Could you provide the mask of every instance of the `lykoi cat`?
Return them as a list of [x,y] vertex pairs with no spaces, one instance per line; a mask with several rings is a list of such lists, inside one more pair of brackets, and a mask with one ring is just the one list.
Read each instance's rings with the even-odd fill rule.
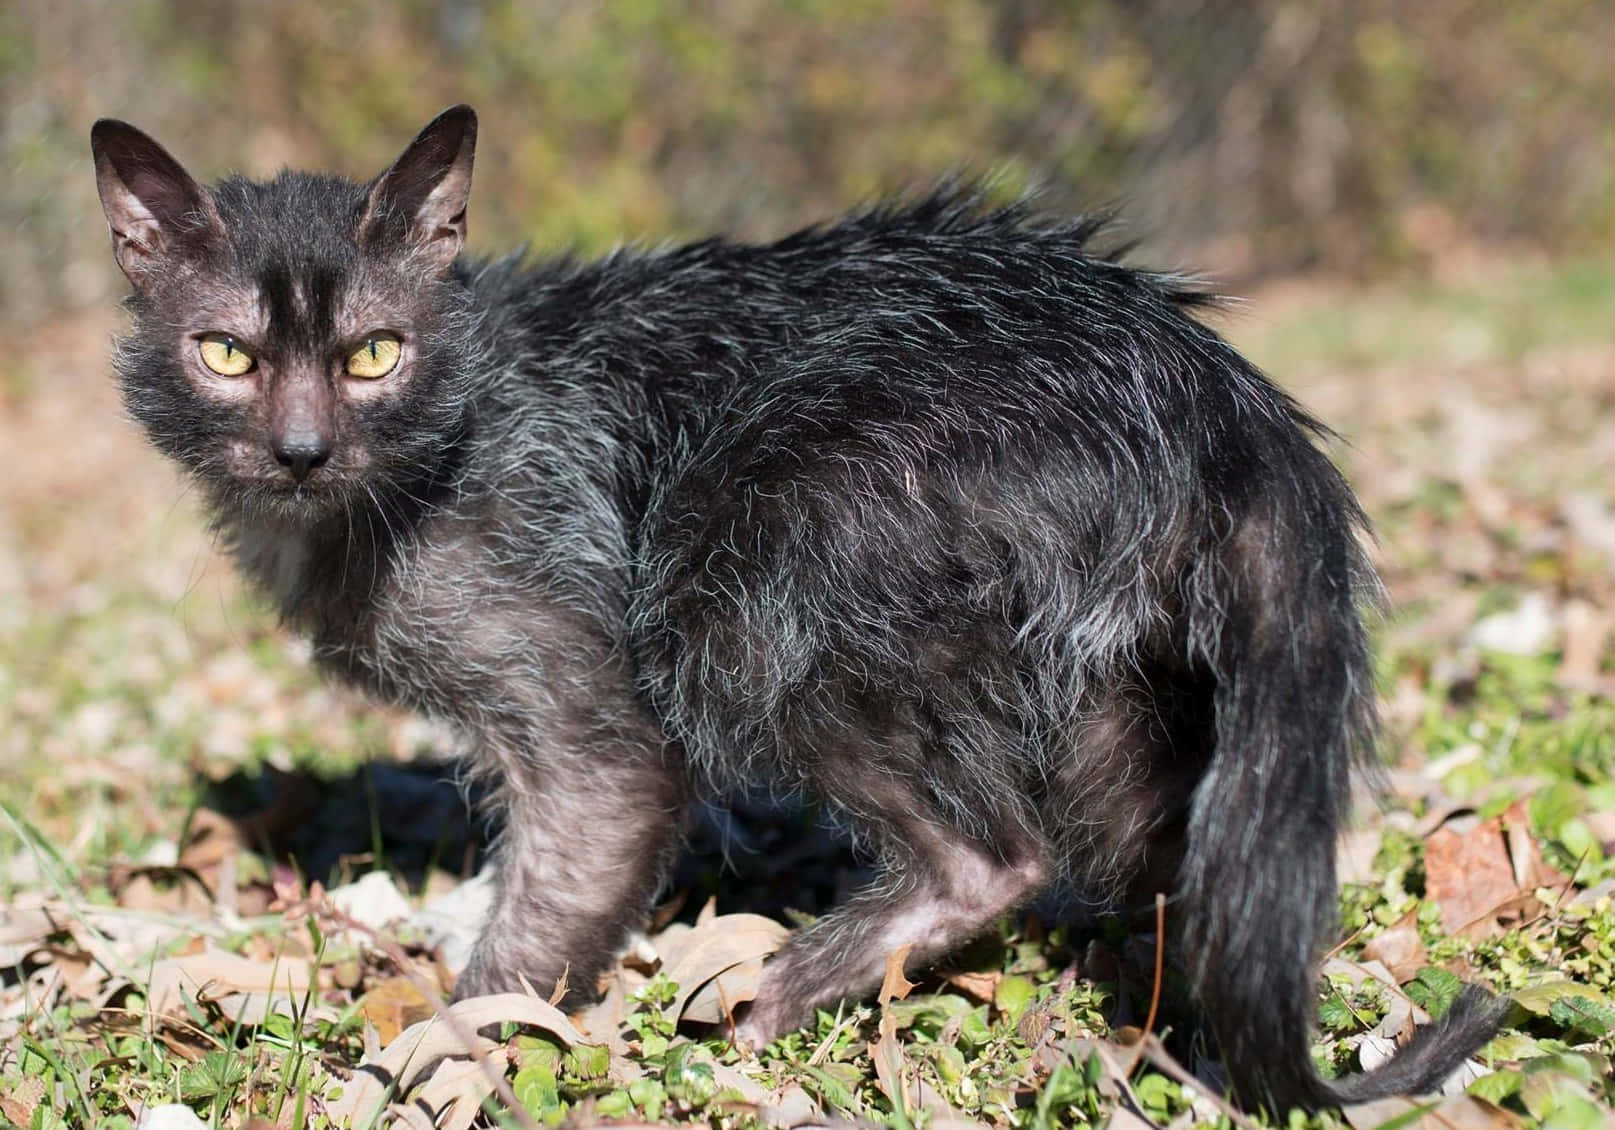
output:
[[432,121],[389,169],[369,183],[302,173],[200,186],[156,142],[122,122],[100,121],[91,132],[97,179],[134,320],[116,355],[128,410],[195,479],[234,558],[338,677],[458,725],[505,816],[496,904],[458,993],[566,983],[584,998],[662,884],[689,800],[759,782],[812,795],[842,817],[882,864],[873,886],[794,936],[771,961],[739,1035],[756,1046],[811,1020],[814,1008],[874,990],[888,953],[907,945],[916,966],[946,954],[1060,879],[1117,909],[1169,892],[1169,936],[1243,1101],[1279,1110],[1431,1088],[1492,1034],[1501,1006],[1474,988],[1382,1070],[1327,1083],[1309,1060],[1316,959],[1336,905],[1334,854],[1353,762],[1373,740],[1373,681],[1359,604],[1375,590],[1351,490],[1312,441],[1321,428],[1194,315],[1210,298],[1178,278],[1132,269],[1092,249],[1100,222],[1055,219],[954,186],[761,245],[715,240],[584,263],[463,258],[477,118],[459,106]]

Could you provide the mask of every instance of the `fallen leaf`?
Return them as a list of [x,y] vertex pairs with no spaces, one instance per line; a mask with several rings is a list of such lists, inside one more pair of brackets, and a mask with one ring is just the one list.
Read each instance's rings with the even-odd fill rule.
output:
[[771,1125],[784,1128],[821,1123],[824,1117],[822,1108],[808,1091],[798,1083],[790,1083],[785,1085],[759,1107],[760,1116]]
[[1375,1130],[1393,1122],[1397,1130],[1515,1130],[1523,1125],[1520,1119],[1502,1108],[1469,1095],[1460,1095],[1437,1101],[1422,1101],[1406,1098],[1392,1097],[1346,1106],[1343,1111],[1348,1122],[1355,1130]]
[[711,1024],[725,1023],[731,1018],[737,1004],[756,999],[765,966],[760,958],[735,965],[710,980],[689,997],[680,1015],[682,1019]]
[[759,914],[735,914],[712,917],[704,914],[693,929],[671,932],[664,943],[662,937],[653,940],[663,959],[662,971],[679,986],[670,1008],[674,1015],[713,1024],[726,1019],[722,1009],[755,998],[764,957],[778,949],[790,932],[784,925]]
[[49,937],[61,929],[49,911],[43,908],[0,907],[0,968],[10,969],[18,965],[35,950],[43,946]]
[[1504,932],[1497,920],[1497,911],[1521,892],[1498,819],[1480,822],[1469,816],[1452,820],[1430,834],[1426,842],[1426,893],[1440,908],[1443,928],[1448,932],[1479,941]]
[[433,1007],[409,977],[395,976],[381,981],[364,994],[359,1003],[360,1011],[374,1026],[381,1045],[385,1046],[393,1041],[403,1029],[432,1015]]
[[[642,975],[618,967],[601,1000],[576,1016],[577,1024],[591,1041],[606,1045],[614,1058],[628,1054],[628,1045],[621,1032],[621,1027],[627,1012],[627,1002],[644,982]],[[631,974],[637,982],[631,986],[627,979]]]
[[904,945],[890,952],[887,957],[883,982],[877,998],[882,1008],[892,1000],[904,1000],[916,985],[906,979],[903,972],[908,955],[912,949],[912,945]]
[[483,1065],[475,1060],[446,1059],[439,1063],[430,1078],[414,1097],[413,1104],[432,1112],[432,1125],[440,1130],[467,1130],[480,1110],[484,1100],[494,1092],[494,1085]]
[[[115,869],[109,874],[108,885],[116,897],[117,905],[126,909],[180,914],[203,915],[211,910],[214,895],[201,876],[189,868],[143,867],[134,869]],[[159,879],[168,880],[159,887]]]
[[1155,1125],[1128,1108],[1124,1106],[1118,1106],[1111,1114],[1105,1125],[1107,1130],[1155,1130]]
[[286,957],[273,961],[258,961],[210,948],[197,953],[168,958],[154,963],[149,980],[148,998],[150,1010],[159,1015],[181,1008],[184,996],[194,999],[215,999],[234,993],[261,993],[288,997],[305,995],[313,984],[314,965],[306,959]]
[[1427,952],[1417,927],[1417,909],[1410,910],[1380,934],[1365,944],[1362,951],[1365,958],[1382,962],[1398,983],[1407,982],[1428,962]]
[[186,840],[178,856],[178,865],[205,876],[225,859],[250,850],[239,823],[209,808],[198,808],[191,817]]
[[1523,891],[1532,892],[1541,887],[1561,888],[1570,878],[1545,862],[1539,844],[1530,831],[1529,799],[1522,798],[1509,805],[1500,818],[1506,838],[1515,883]]
[[9,1094],[0,1095],[0,1113],[9,1121],[20,1127],[30,1126],[35,1111],[45,1098],[46,1086],[41,1076],[26,1076],[13,1085]]
[[945,978],[946,983],[958,989],[981,1003],[991,1003],[994,999],[997,986],[1003,975],[1000,971],[985,972],[963,971],[949,974]]
[[878,997],[881,1014],[878,1037],[870,1050],[879,1088],[892,1104],[895,1112],[902,1114],[912,1108],[905,1091],[906,1076],[910,1074],[897,1035],[897,1018],[890,1006],[893,1000],[906,998],[915,986],[905,978],[903,968],[912,947],[906,944],[888,953],[882,985]]
[[546,1031],[569,1046],[588,1042],[558,1009],[537,997],[516,993],[503,993],[461,1000],[439,1014],[410,1026],[376,1057],[366,1057],[343,1090],[342,1098],[330,1106],[331,1115],[356,1122],[373,1119],[391,1093],[406,1095],[425,1072],[447,1057],[481,1058],[500,1046],[498,1042],[480,1034],[480,1029],[494,1023],[515,1022]]
[[1601,684],[1601,666],[1606,640],[1611,632],[1612,618],[1584,600],[1572,600],[1565,607],[1563,618],[1563,653],[1557,676],[1560,682],[1573,687],[1595,688]]

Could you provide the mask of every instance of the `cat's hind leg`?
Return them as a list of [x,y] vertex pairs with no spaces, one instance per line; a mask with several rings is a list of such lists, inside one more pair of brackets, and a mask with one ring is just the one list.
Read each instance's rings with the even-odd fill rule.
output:
[[947,821],[919,779],[850,760],[838,784],[827,792],[844,807],[852,809],[855,822],[879,845],[881,871],[872,883],[841,906],[795,934],[768,964],[757,996],[737,1028],[737,1039],[756,1048],[812,1020],[815,1008],[871,994],[880,983],[890,954],[909,946],[905,967],[912,971],[956,949],[989,928],[1003,914],[1032,899],[1051,877],[1051,851],[1020,812],[995,814],[996,826],[987,837],[976,836]]

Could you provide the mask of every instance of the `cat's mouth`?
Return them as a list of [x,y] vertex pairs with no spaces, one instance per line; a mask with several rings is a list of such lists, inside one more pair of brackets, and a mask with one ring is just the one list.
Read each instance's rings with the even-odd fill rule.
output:
[[283,513],[303,514],[343,506],[354,489],[347,460],[325,459],[314,465],[289,466],[283,455],[244,441],[229,444],[222,461],[224,473],[219,487],[236,495],[240,502]]

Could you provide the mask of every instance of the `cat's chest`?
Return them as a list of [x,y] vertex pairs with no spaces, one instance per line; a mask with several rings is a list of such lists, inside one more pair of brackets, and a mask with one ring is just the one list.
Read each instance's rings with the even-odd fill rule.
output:
[[395,549],[380,578],[354,607],[337,600],[315,632],[315,652],[323,665],[380,696],[483,731],[543,713],[555,699],[557,688],[584,677],[609,653],[608,632],[590,617],[579,615],[553,593],[555,578],[531,562],[513,562],[499,538],[450,529],[423,529],[422,536]]

